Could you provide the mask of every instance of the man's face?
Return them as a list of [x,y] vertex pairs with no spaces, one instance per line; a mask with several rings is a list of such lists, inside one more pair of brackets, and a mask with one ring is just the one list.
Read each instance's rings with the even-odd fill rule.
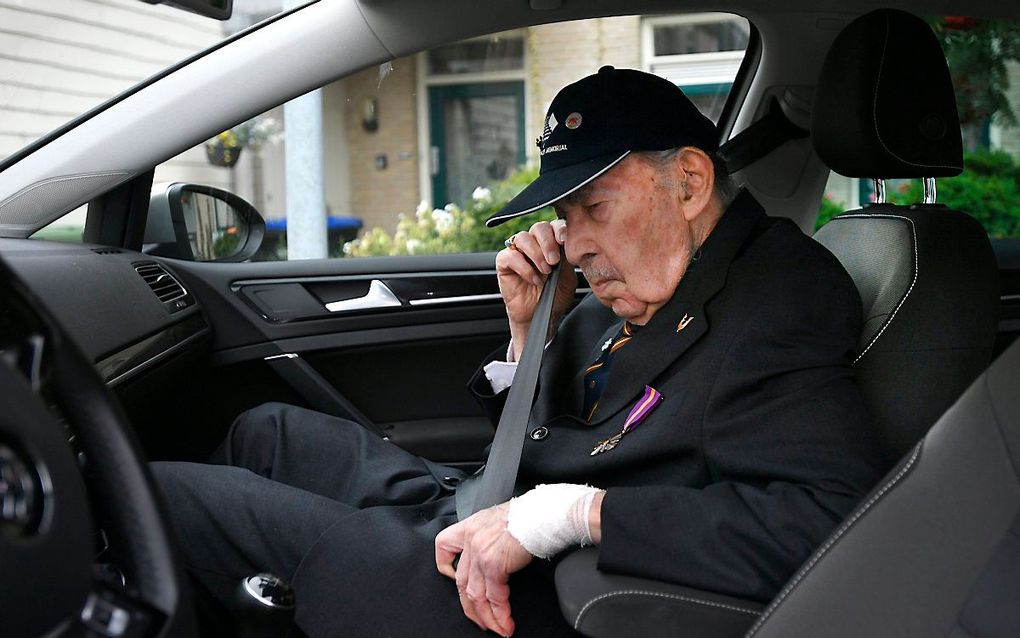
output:
[[559,217],[566,221],[565,254],[570,263],[580,266],[595,295],[617,315],[638,324],[644,324],[673,294],[689,262],[693,244],[690,226],[683,214],[680,193],[680,181],[641,158],[630,155],[613,168],[576,193],[557,202],[554,206]]

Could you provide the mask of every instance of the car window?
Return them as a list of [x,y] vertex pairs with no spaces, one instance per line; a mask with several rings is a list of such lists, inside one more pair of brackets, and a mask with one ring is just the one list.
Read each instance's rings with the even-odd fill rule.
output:
[[[937,202],[971,214],[982,224],[993,239],[1020,237],[1020,22],[1007,20],[989,20],[954,16],[929,19],[946,55],[955,89],[964,143],[964,173],[957,177],[937,180]],[[847,178],[832,173],[827,184],[816,227],[820,226],[837,214],[874,200],[872,181]],[[886,182],[887,199],[893,203],[908,204],[922,201],[922,184],[920,180],[890,180]]]
[[[223,23],[169,7],[149,4],[135,0],[34,0],[30,1],[0,2],[0,127],[0,161],[75,118],[160,71],[265,18],[283,11],[283,0],[234,0],[233,18]],[[85,206],[72,211],[33,234],[35,238],[81,242],[85,221]]]
[[66,214],[35,232],[31,237],[35,239],[80,243],[82,243],[88,205],[84,204]]
[[0,3],[0,139],[0,159],[5,158],[54,129],[162,70],[214,44],[241,29],[282,10],[282,0],[234,0],[234,17],[223,23],[169,7],[149,4],[135,0],[103,0],[81,1],[57,0],[22,1]]
[[508,234],[552,213],[545,210],[492,230],[481,223],[537,175],[538,151],[534,141],[548,105],[559,88],[608,64],[651,71],[681,86],[709,116],[718,119],[747,47],[750,27],[744,18],[718,13],[680,16],[602,18],[531,27],[441,46],[354,74],[238,125],[156,168],[155,182],[189,181],[215,186],[236,193],[254,205],[266,219],[267,233],[257,260],[496,251]]

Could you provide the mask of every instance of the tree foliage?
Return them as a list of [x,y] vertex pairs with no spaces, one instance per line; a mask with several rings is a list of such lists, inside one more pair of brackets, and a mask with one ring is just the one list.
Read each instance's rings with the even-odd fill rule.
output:
[[1010,85],[1007,61],[1020,59],[1020,22],[1008,20],[992,20],[950,16],[932,20],[931,25],[941,43],[946,56],[955,90],[958,109],[967,147],[974,150],[981,144],[979,130],[989,121],[1001,126],[1017,125],[1017,117],[1007,96]]
[[[971,152],[964,155],[966,171],[957,177],[938,180],[938,202],[967,213],[976,218],[992,238],[1020,237],[1020,170],[1012,156],[1004,152]],[[907,204],[923,201],[923,186],[918,179],[890,192],[888,199],[894,203]]]
[[[1020,167],[1009,153],[998,151],[991,152],[982,151],[964,153],[966,171],[957,177],[938,180],[938,202],[969,214],[978,220],[992,238],[1020,237]],[[920,179],[887,184],[887,198],[890,203],[909,205],[923,201],[923,186]],[[841,204],[823,198],[816,224],[816,230],[845,209]]]

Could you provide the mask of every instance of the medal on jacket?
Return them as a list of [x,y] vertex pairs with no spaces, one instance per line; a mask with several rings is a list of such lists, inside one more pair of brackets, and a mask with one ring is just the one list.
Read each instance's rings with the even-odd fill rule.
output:
[[609,438],[598,443],[593,449],[589,456],[593,456],[612,450],[619,444],[623,437],[638,426],[659,404],[663,398],[662,394],[650,386],[646,386],[644,394],[631,410],[626,419],[621,431]]

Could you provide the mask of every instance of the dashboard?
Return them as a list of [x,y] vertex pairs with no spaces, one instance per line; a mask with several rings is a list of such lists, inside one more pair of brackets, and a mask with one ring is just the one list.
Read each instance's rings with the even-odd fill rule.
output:
[[133,251],[96,245],[20,239],[0,239],[0,255],[85,352],[107,385],[115,387],[158,366],[177,354],[208,341],[211,332],[194,296],[184,287],[177,275],[147,255]]

